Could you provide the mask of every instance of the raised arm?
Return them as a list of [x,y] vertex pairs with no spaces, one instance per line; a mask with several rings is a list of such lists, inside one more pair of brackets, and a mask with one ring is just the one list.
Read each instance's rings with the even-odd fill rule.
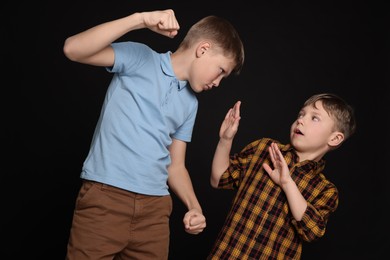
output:
[[265,163],[263,164],[264,168],[267,172],[273,181],[282,188],[286,195],[291,212],[295,220],[300,221],[302,218],[307,207],[307,202],[299,190],[296,184],[290,175],[288,166],[284,158],[277,145],[278,144],[273,143],[269,148],[273,168],[269,165]]
[[168,10],[135,13],[125,17],[101,24],[69,37],[65,41],[63,49],[65,56],[74,61],[87,64],[99,66],[112,66],[114,62],[114,54],[113,50],[109,45],[128,32],[139,29],[146,28],[163,35],[172,38],[177,35],[179,29],[179,25],[177,21],[173,10],[167,9]]
[[217,188],[221,175],[225,172],[229,165],[229,157],[234,137],[238,130],[239,122],[241,118],[240,115],[240,108],[241,102],[237,101],[232,109],[230,108],[225,117],[220,128],[219,135],[220,138],[215,151],[212,163],[210,182],[212,187]]

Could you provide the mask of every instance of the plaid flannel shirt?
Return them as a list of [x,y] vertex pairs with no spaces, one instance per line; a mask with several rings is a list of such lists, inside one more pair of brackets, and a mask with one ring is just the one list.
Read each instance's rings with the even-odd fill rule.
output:
[[[250,143],[239,153],[231,155],[229,168],[221,177],[218,188],[238,190],[231,208],[210,254],[207,259],[213,260],[220,259],[238,260],[253,259],[301,259],[302,241],[314,241],[324,235],[329,215],[336,210],[338,203],[338,191],[335,185],[325,178],[322,172],[325,166],[325,160],[298,162],[298,157],[290,144],[283,145],[276,141],[268,138],[263,138]],[[268,148],[273,141],[277,143],[289,167],[291,175],[307,202],[307,208],[301,221],[296,221],[290,212],[286,196],[281,188],[272,181],[267,172],[263,169],[262,164],[267,162],[272,168]]]

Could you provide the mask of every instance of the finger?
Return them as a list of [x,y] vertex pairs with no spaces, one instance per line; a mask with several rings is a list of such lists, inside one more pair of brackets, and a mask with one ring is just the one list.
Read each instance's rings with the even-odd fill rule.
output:
[[164,29],[159,26],[158,25],[159,33],[163,35],[171,38],[175,37],[178,33],[178,31],[176,30],[166,30]]
[[180,27],[178,22],[172,9],[168,9],[163,11],[158,25],[160,29],[165,30],[179,30]]
[[168,36],[172,38],[176,36],[178,33],[178,31],[176,30],[172,31],[169,31]]
[[275,164],[275,158],[274,151],[271,143],[271,146],[268,148],[271,160],[272,163]]
[[263,166],[263,167],[268,174],[271,174],[273,170],[272,169],[268,164],[264,163]]
[[187,231],[196,232],[200,232],[204,230],[206,226],[205,224],[200,224],[195,226],[191,226],[188,228],[186,228]]
[[236,103],[237,107],[238,108],[236,108],[238,112],[238,117],[240,114],[241,101],[237,101],[237,105]]
[[190,226],[194,226],[203,225],[205,224],[205,217],[202,215],[195,215],[191,217],[189,223],[190,221]]
[[230,108],[226,116],[228,118],[232,116],[233,114],[233,108]]
[[273,148],[275,155],[275,159],[276,157],[279,161],[281,158],[281,153],[277,145],[275,144],[273,145],[274,149]]
[[162,18],[161,19],[157,25],[158,30],[164,35],[172,38],[176,36],[180,27],[172,11],[168,10],[170,11],[166,11],[167,13],[167,15]]
[[237,101],[233,108],[234,110],[234,114],[235,118],[241,117],[240,116],[240,108],[241,102],[239,101]]
[[190,219],[188,218],[184,218],[183,221],[183,223],[186,229],[190,228]]
[[273,146],[274,148],[275,158],[276,158],[281,161],[284,159],[282,154],[277,144],[275,142]]
[[196,230],[200,231],[204,229],[205,229],[206,225],[204,224],[198,224],[200,225],[191,226],[185,229],[192,231],[196,231]]
[[202,229],[198,229],[200,230],[186,230],[187,233],[195,235],[200,233],[204,230]]

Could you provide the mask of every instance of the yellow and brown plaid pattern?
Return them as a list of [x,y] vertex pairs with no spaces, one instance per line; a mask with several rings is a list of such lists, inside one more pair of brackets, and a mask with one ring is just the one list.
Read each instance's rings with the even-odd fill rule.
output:
[[[231,260],[236,259],[242,260],[249,259],[301,259],[302,241],[314,241],[324,235],[329,215],[336,210],[338,203],[338,191],[334,184],[327,180],[322,172],[325,166],[325,161],[306,161],[298,163],[298,158],[291,145],[283,145],[276,141],[268,138],[264,138],[255,141],[246,146],[241,152],[231,156],[229,169],[222,175],[219,184],[220,189],[236,189],[237,193],[223,227],[219,234],[210,254],[207,259],[214,260],[227,259]],[[306,198],[308,205],[307,209],[301,221],[294,220],[290,212],[286,196],[279,186],[274,184],[261,165],[265,162],[271,165],[268,148],[272,142],[277,142],[289,167],[292,176],[302,194]]]

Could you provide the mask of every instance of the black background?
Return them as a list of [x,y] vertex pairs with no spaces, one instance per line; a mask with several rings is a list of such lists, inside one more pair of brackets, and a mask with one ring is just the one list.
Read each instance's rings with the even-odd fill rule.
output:
[[122,17],[134,12],[173,8],[181,27],[179,35],[173,40],[146,30],[133,31],[122,38],[142,42],[161,52],[174,51],[191,25],[206,15],[214,14],[225,17],[235,25],[245,45],[246,59],[242,74],[224,79],[219,87],[199,95],[199,109],[192,142],[188,145],[187,162],[195,190],[207,218],[207,227],[203,233],[195,236],[184,233],[182,218],[186,210],[174,195],[174,208],[171,219],[171,236],[170,259],[205,259],[228,211],[234,192],[212,189],[209,182],[211,160],[217,143],[219,126],[227,110],[238,100],[242,100],[240,129],[236,136],[233,151],[239,151],[246,144],[260,137],[271,137],[287,143],[290,126],[306,98],[318,92],[332,92],[341,96],[355,107],[358,126],[356,134],[337,150],[326,155],[327,165],[325,173],[340,189],[340,206],[330,218],[325,236],[316,242],[304,245],[302,259],[385,259],[390,244],[389,233],[389,166],[388,110],[389,90],[389,48],[388,9],[373,2],[316,1],[305,3],[295,1],[228,2],[146,1],[68,1],[10,2],[3,3],[1,22],[2,34],[2,118],[1,231],[2,239],[0,256],[8,256],[2,259],[64,259],[75,199],[81,183],[79,177],[82,164],[86,156],[105,93],[112,75],[99,68],[72,62],[66,59],[62,51],[63,42],[67,37],[100,23]]

